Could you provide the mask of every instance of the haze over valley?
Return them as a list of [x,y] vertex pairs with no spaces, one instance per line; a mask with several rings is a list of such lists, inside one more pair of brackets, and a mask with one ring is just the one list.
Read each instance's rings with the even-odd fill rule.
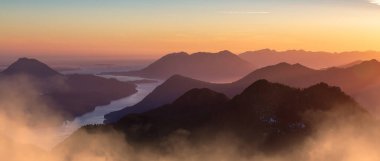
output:
[[95,1],[90,0],[5,0],[0,2],[0,161],[11,161],[242,161],[380,161],[380,155],[380,52],[380,0],[331,0],[327,1],[301,0],[262,1],[258,0],[197,0],[189,1],[143,0],[138,1],[122,0]]

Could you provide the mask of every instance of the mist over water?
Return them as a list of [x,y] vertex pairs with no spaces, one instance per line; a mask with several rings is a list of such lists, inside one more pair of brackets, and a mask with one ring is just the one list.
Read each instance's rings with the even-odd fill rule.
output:
[[0,0],[0,161],[380,161],[380,0],[191,0],[107,0]]
[[[144,61],[140,62],[140,61],[135,62],[130,60],[131,61],[121,63],[115,62],[103,63],[99,62],[95,64],[94,63],[88,64],[72,65],[68,65],[62,64],[64,65],[56,65],[57,70],[60,70],[61,73],[66,74],[92,74],[96,75],[101,73],[114,72],[122,72],[140,69],[146,66],[151,61]],[[127,79],[132,79],[130,80],[136,79],[140,79],[142,78],[133,77],[125,78]],[[105,77],[109,77],[111,76],[102,75]],[[123,65],[125,64],[131,64],[129,65]],[[122,78],[117,78],[120,79],[124,79]]]
[[[94,111],[90,112],[78,117],[71,121],[65,121],[62,126],[58,127],[56,136],[52,138],[52,144],[48,145],[39,145],[45,148],[49,149],[62,141],[73,133],[81,127],[86,125],[90,125],[103,124],[104,119],[105,121],[104,115],[108,114],[108,113],[120,110],[126,107],[132,106],[139,102],[146,96],[155,89],[158,85],[163,82],[158,80],[154,83],[147,83],[137,84],[137,93],[127,97],[117,100],[112,101],[109,105],[97,106]],[[120,81],[129,81],[142,80],[143,78],[127,76],[120,76],[102,75],[98,75],[106,78],[112,78],[116,79]]]
[[[209,136],[201,140],[201,145],[195,146],[189,138],[190,132],[180,129],[164,139],[162,143],[164,150],[153,146],[137,147],[129,140],[125,138],[124,133],[113,129],[92,132],[83,130],[77,131],[80,127],[87,125],[102,124],[104,120],[104,115],[138,103],[155,88],[163,82],[161,80],[155,83],[137,84],[138,92],[128,97],[112,101],[109,105],[97,106],[93,111],[78,117],[71,121],[65,121],[60,118],[52,111],[48,111],[49,102],[35,99],[39,94],[27,78],[22,77],[0,82],[0,87],[5,90],[0,92],[0,160],[5,159],[9,161],[127,161],[190,161],[199,160],[212,161],[216,160],[221,161],[293,161],[297,160],[308,161],[380,161],[380,155],[378,151],[380,144],[377,138],[380,138],[380,127],[378,122],[355,116],[350,117],[338,111],[331,111],[326,119],[320,120],[312,120],[318,123],[314,133],[304,141],[295,146],[275,154],[268,154],[254,148],[245,150],[246,144],[237,137],[226,134],[220,134],[220,136]],[[120,76],[98,75],[107,78],[114,78],[121,81],[132,81],[144,79],[138,77]],[[64,140],[69,136],[73,136],[75,140]],[[57,126],[57,122],[65,122]],[[31,115],[29,107],[33,108]],[[313,118],[313,113],[312,115],[307,118]]]
[[[194,145],[186,132],[179,130],[171,135],[163,141],[164,149],[158,149],[153,146],[148,146],[141,148],[136,148],[125,139],[123,134],[111,129],[102,132],[80,131],[76,135],[76,139],[65,142],[65,146],[57,148],[53,156],[64,156],[71,161],[88,161],[92,160],[107,161],[175,161],[181,160],[186,161],[204,160],[207,161],[232,161],[236,160],[243,161],[331,161],[378,161],[380,157],[377,151],[380,147],[379,141],[377,139],[380,135],[380,130],[378,122],[369,121],[365,118],[353,116],[347,117],[344,112],[335,111],[331,111],[322,115],[328,115],[325,120],[314,120],[319,123],[314,133],[304,141],[298,141],[299,145],[286,148],[277,153],[265,153],[250,146],[246,147],[244,142],[232,135],[224,134],[213,136],[207,136],[200,145]],[[317,114],[308,114],[304,116],[312,118]]]
[[[349,118],[345,115],[334,111],[324,120],[314,120],[320,124],[315,130],[316,132],[298,146],[286,149],[282,153],[274,154],[268,154],[252,149],[244,149],[244,144],[238,138],[231,136],[211,136],[211,140],[205,139],[200,146],[194,146],[187,137],[188,133],[180,130],[167,138],[163,143],[166,148],[165,152],[154,147],[136,148],[126,140],[123,134],[111,129],[107,131],[93,133],[84,131],[80,131],[74,134],[76,139],[71,141],[64,142],[66,146],[50,149],[56,144],[81,126],[89,124],[98,124],[104,120],[104,114],[136,103],[143,98],[160,83],[146,84],[139,84],[138,91],[135,95],[115,101],[108,105],[97,107],[94,111],[79,117],[59,128],[49,128],[55,122],[61,121],[53,112],[41,110],[48,105],[46,102],[34,99],[38,93],[34,92],[33,87],[27,85],[28,80],[22,79],[18,81],[12,80],[8,82],[1,82],[0,86],[12,92],[0,92],[1,98],[0,107],[0,158],[10,161],[125,161],[190,161],[199,160],[212,161],[216,160],[223,161],[241,160],[246,161],[292,161],[296,160],[313,161],[378,161],[380,157],[377,151],[380,147],[378,139],[380,135],[379,123],[356,117]],[[124,81],[133,80],[137,78],[119,76],[114,78]],[[24,110],[30,106],[36,107],[32,116]],[[44,151],[34,147],[36,145],[46,150]],[[246,150],[252,152],[247,155]],[[20,87],[19,84],[27,84]]]
[[[14,137],[17,142],[34,146],[41,148],[45,150],[49,150],[69,136],[79,128],[86,125],[103,124],[104,116],[111,112],[120,110],[126,107],[134,105],[140,101],[163,81],[158,80],[153,83],[138,83],[136,88],[137,92],[131,95],[121,99],[111,101],[110,104],[94,107],[94,110],[71,120],[66,120],[53,110],[56,105],[44,99],[38,99],[42,94],[38,85],[38,80],[35,80],[28,76],[21,75],[0,80],[0,86],[2,90],[0,93],[0,125],[2,125],[0,136]],[[127,66],[123,66],[111,64],[94,64],[92,65],[84,65],[79,68],[66,68],[71,69],[61,73],[66,74],[96,74],[109,71],[120,70],[130,70],[134,68]],[[142,80],[145,78],[124,76],[98,75],[97,76],[126,82],[131,81]],[[14,134],[21,134],[28,137],[19,137]],[[55,84],[58,86],[61,84]]]

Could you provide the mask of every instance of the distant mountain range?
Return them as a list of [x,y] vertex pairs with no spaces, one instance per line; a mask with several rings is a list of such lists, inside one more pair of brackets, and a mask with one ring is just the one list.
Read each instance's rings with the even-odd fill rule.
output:
[[[283,85],[275,83],[271,83],[265,80],[258,80],[243,90],[243,92],[230,99],[223,94],[207,89],[192,89],[186,92],[177,99],[168,104],[159,107],[139,114],[128,114],[116,123],[102,126],[88,126],[81,129],[85,131],[89,130],[93,133],[104,131],[111,126],[125,134],[129,143],[137,147],[152,146],[164,152],[171,146],[166,146],[167,140],[171,136],[182,135],[184,139],[190,141],[191,145],[195,146],[199,145],[203,146],[210,142],[214,141],[217,137],[226,134],[234,136],[242,145],[244,151],[252,149],[258,149],[266,152],[292,148],[295,145],[301,144],[306,137],[312,134],[321,121],[332,119],[330,113],[338,113],[345,117],[338,121],[344,121],[352,116],[367,117],[368,113],[354,101],[351,97],[347,95],[337,87],[331,87],[324,83],[320,83],[304,89],[293,88]],[[86,141],[74,134],[54,150],[60,151],[70,147],[70,143],[81,142],[80,149],[83,151],[91,146],[91,137]],[[332,122],[333,126],[338,125],[338,122]]]
[[351,66],[347,68],[331,68],[320,70],[311,69],[300,64],[294,64],[282,63],[275,65],[266,67],[256,70],[239,80],[231,83],[223,84],[218,84],[205,82],[177,75],[170,78],[160,86],[158,87],[138,104],[134,106],[118,111],[106,115],[106,122],[113,122],[130,113],[139,113],[147,111],[172,102],[187,91],[194,88],[208,88],[225,94],[231,98],[241,92],[253,82],[262,79],[266,79],[272,82],[280,83],[299,88],[305,88],[317,83],[324,82],[332,85],[341,87],[346,92],[357,100],[361,104],[376,115],[378,113],[380,102],[378,98],[380,95],[380,62],[373,60],[365,61],[359,64]]
[[347,67],[348,68],[331,68],[320,70],[314,70],[298,64],[293,65],[287,64],[280,64],[263,68],[256,71],[250,74],[244,78],[234,83],[242,85],[247,84],[253,80],[262,79],[267,79],[271,81],[281,83],[295,87],[304,88],[319,82],[325,82],[332,85],[341,87],[344,91],[355,98],[358,102],[376,115],[380,114],[379,108],[380,102],[377,98],[380,94],[376,89],[380,89],[380,63],[376,60],[370,60],[368,61],[364,61],[359,64]]
[[367,61],[371,59],[380,59],[380,52],[371,51],[361,52],[357,51],[349,52],[334,53],[326,52],[318,52],[299,50],[278,51],[269,49],[264,49],[262,50],[245,52],[241,54],[237,55],[226,50],[217,53],[197,52],[199,53],[189,54],[184,52],[168,54],[149,65],[145,68],[135,71],[120,72],[102,73],[104,74],[121,75],[136,76],[148,78],[167,79],[176,74],[191,78],[208,82],[231,82],[240,78],[255,69],[278,64],[280,63],[297,64],[301,64],[313,69],[324,69],[332,67],[347,67],[350,65],[356,65],[363,61]]
[[223,51],[216,53],[211,53],[201,52],[192,54],[184,53],[185,52],[169,54],[165,56],[154,62],[145,68],[137,71],[122,72],[112,73],[107,74],[121,75],[138,76],[148,78],[167,79],[172,76],[177,74],[196,79],[212,82],[218,82],[222,81],[227,82],[238,79],[253,70],[253,66],[249,63],[241,59],[236,55],[228,51]]
[[288,63],[293,64],[299,63],[314,69],[319,69],[331,67],[349,63],[360,60],[365,61],[365,60],[376,59],[380,60],[380,52],[371,51],[361,52],[357,51],[336,53],[326,52],[318,52],[299,50],[278,51],[269,49],[264,49],[262,50],[245,52],[239,55],[239,57],[253,64],[259,68],[280,63],[284,62]]
[[114,79],[108,79],[92,75],[63,75],[49,67],[49,66],[35,59],[21,58],[0,73],[0,81],[12,81],[12,78],[17,79],[26,79],[28,84],[32,85],[40,93],[39,97],[51,103],[48,107],[53,108],[53,111],[57,112],[68,118],[72,118],[81,115],[94,109],[96,106],[108,104],[111,100],[119,99],[131,95],[136,92],[137,92],[135,83],[121,82]]

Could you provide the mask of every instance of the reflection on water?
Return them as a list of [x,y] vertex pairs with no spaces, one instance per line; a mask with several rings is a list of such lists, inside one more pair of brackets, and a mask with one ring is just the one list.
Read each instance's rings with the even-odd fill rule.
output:
[[[105,115],[111,112],[120,110],[126,107],[134,105],[142,100],[146,96],[156,88],[163,81],[159,81],[155,83],[151,83],[137,84],[137,93],[127,97],[117,100],[111,102],[110,104],[102,106],[97,106],[94,111],[85,114],[81,116],[77,117],[72,121],[67,121],[59,128],[58,133],[54,142],[59,143],[60,142],[82,126],[92,124],[102,124],[104,120],[104,115]],[[109,78],[113,78],[117,79],[121,81],[129,81],[140,80],[144,78],[125,76],[112,76],[106,75],[101,77]]]

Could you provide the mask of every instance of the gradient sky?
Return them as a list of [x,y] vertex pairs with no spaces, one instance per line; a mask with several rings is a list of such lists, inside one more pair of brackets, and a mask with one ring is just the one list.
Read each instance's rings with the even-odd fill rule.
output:
[[0,55],[29,55],[38,54],[56,56],[56,55],[111,56],[120,55],[133,57],[165,54],[170,52],[181,51],[193,52],[198,51],[215,51],[227,49],[237,53],[255,49],[270,48],[279,50],[294,49],[319,50],[330,51],[365,50],[380,50],[380,1],[358,0],[218,0],[138,0],[134,1],[126,0],[0,0]]

